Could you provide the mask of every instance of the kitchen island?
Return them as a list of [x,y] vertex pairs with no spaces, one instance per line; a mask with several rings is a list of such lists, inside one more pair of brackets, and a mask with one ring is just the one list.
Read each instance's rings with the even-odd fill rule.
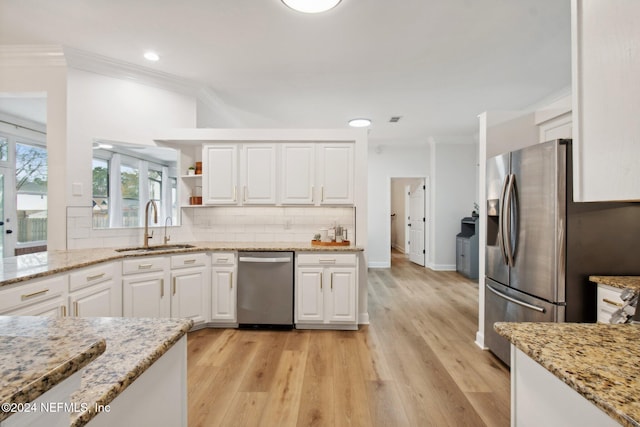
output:
[[606,324],[542,323],[497,323],[493,326],[499,334],[511,341],[512,425],[584,425],[602,426],[607,425],[640,426],[640,345],[640,325],[630,324],[611,325]]
[[[2,372],[0,395],[3,410],[0,414],[0,424],[11,423],[14,417],[29,417],[28,408],[40,415],[44,412],[61,413],[66,417],[64,425],[74,426],[143,425],[186,425],[186,332],[193,326],[190,320],[168,319],[90,318],[64,318],[0,316],[0,341],[2,345],[0,372]],[[47,392],[77,374],[78,381],[67,401],[47,400]],[[40,398],[38,406],[24,405]],[[53,425],[44,419],[39,425]]]

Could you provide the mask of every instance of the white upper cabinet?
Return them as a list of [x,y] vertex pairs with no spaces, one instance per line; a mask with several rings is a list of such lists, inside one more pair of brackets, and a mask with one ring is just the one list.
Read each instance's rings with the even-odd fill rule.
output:
[[574,201],[589,201],[640,200],[640,121],[638,117],[640,110],[640,28],[637,21],[640,14],[640,0],[572,0],[572,45],[574,138]]
[[244,144],[242,148],[241,164],[242,174],[242,204],[276,204],[276,148],[274,144]]
[[350,143],[338,143],[330,144],[324,143],[318,145],[319,157],[319,172],[320,204],[354,204],[354,144]]
[[221,205],[238,204],[238,145],[233,144],[225,145],[207,145],[203,147],[203,204]]
[[315,144],[309,143],[285,143],[281,145],[281,204],[314,204],[315,170]]

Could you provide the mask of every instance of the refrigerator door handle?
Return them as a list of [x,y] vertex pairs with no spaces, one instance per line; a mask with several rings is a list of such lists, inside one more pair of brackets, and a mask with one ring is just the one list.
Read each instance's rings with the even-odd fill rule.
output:
[[529,309],[543,313],[546,312],[545,308],[530,304],[512,297],[505,294],[495,289],[491,285],[487,284],[487,289],[496,295],[504,299]]
[[504,264],[508,264],[508,261],[505,249],[505,243],[504,216],[506,211],[505,207],[505,203],[506,193],[510,177],[511,176],[507,175],[504,180],[500,197],[499,201],[498,232],[498,240],[500,251]]
[[514,253],[511,241],[512,241],[512,224],[513,206],[515,183],[515,174],[509,174],[509,181],[505,196],[506,226],[505,225],[506,232],[503,238],[505,242],[505,248],[507,263],[510,267],[514,267]]

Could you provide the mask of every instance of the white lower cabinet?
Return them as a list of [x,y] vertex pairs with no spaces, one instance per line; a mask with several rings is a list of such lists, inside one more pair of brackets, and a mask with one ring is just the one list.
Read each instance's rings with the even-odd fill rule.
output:
[[130,259],[125,259],[122,263],[123,316],[128,317],[170,317],[170,305],[169,282],[169,261],[163,257],[137,257]]
[[602,323],[609,323],[614,312],[616,311],[624,305],[624,303],[620,297],[622,290],[617,288],[602,284],[597,284],[597,322]]
[[3,287],[0,291],[0,315],[27,316],[38,316],[63,317],[67,315],[68,276],[64,274],[44,279],[39,279],[31,281],[27,283],[20,283]]
[[212,253],[211,283],[211,303],[210,322],[220,324],[233,324],[237,322],[236,302],[237,300],[237,289],[235,281],[236,271],[235,253]]
[[210,264],[208,255],[204,253],[191,253],[171,256],[171,281],[172,285],[171,294],[171,317],[184,318],[192,319],[196,325],[205,323],[207,315],[207,287],[206,285],[209,281],[209,268]]
[[327,253],[323,254],[301,254],[297,256],[295,304],[295,316],[296,328],[357,329],[357,258],[355,254],[340,254]]
[[79,317],[121,317],[123,313],[122,306],[122,288],[119,271],[120,262],[104,263],[97,266],[83,269],[73,272],[69,276],[69,315]]

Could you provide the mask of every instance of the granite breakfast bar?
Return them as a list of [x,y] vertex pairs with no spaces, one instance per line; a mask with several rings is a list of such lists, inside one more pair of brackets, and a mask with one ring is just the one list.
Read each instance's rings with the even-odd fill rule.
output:
[[[62,412],[66,419],[64,425],[74,426],[153,425],[186,425],[186,333],[192,326],[191,320],[169,319],[90,318],[64,318],[0,316],[1,372],[0,398],[3,410],[0,414],[0,425],[12,425],[12,418],[43,415],[41,411]],[[43,396],[52,388],[79,371],[79,384],[71,393],[69,401],[44,401],[44,405],[33,406],[23,405]],[[46,418],[29,425],[52,425]]]
[[596,426],[621,425],[631,427],[640,427],[640,346],[640,324],[626,324],[524,323],[497,323],[493,326],[499,334],[511,341],[512,425],[567,425]]

